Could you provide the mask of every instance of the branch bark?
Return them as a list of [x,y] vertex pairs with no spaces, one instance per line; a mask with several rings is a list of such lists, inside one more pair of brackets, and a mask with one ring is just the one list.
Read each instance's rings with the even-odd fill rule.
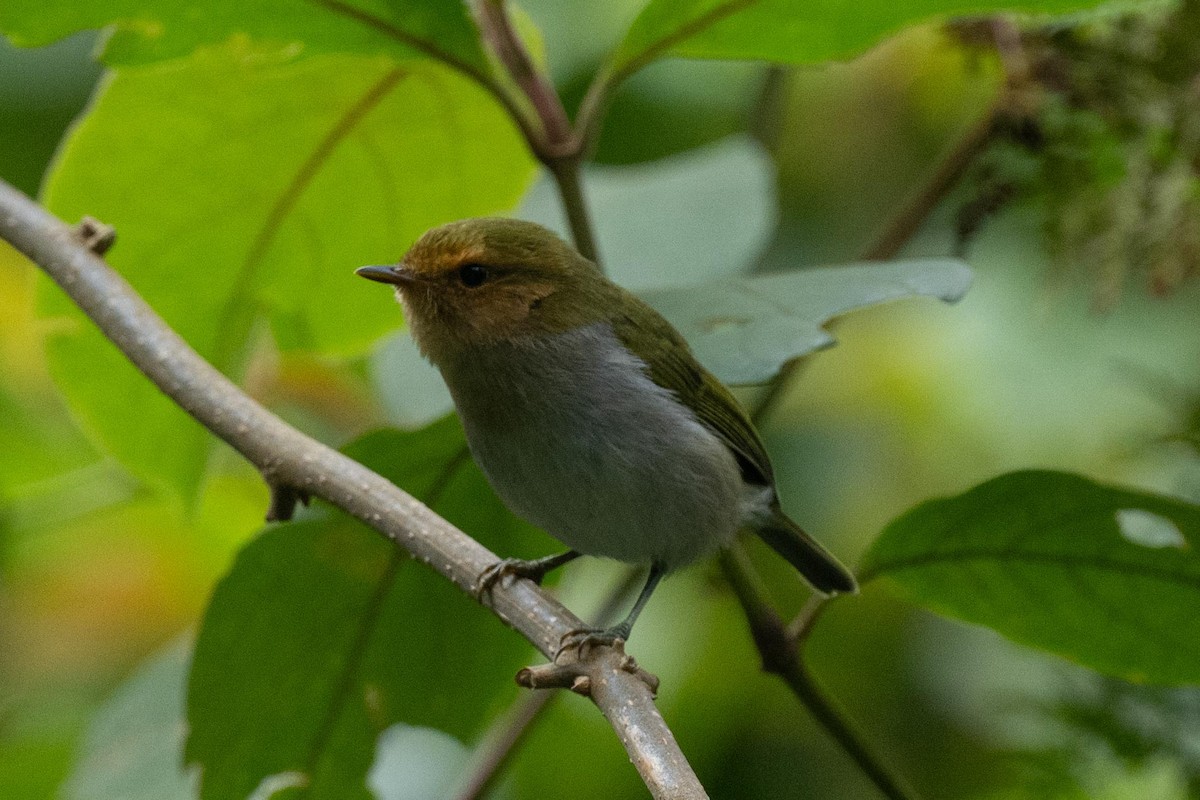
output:
[[[47,273],[122,352],[163,392],[257,467],[271,486],[281,485],[325,499],[374,528],[468,592],[472,593],[477,576],[498,557],[379,475],[290,426],[258,404],[189,347],[89,245],[88,231],[66,225],[18,190],[0,180],[0,235]],[[646,683],[623,668],[624,656],[610,647],[595,648],[587,666],[592,698],[607,718],[654,797],[687,800],[707,797],[658,711]],[[566,633],[584,626],[582,621],[527,580],[498,584],[481,602],[549,657]]]

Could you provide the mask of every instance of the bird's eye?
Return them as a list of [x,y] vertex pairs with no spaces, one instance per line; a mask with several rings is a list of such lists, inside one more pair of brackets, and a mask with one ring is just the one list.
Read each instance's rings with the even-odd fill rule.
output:
[[459,272],[459,278],[462,284],[469,288],[475,288],[483,284],[489,277],[487,268],[481,264],[475,263],[467,263],[460,267]]

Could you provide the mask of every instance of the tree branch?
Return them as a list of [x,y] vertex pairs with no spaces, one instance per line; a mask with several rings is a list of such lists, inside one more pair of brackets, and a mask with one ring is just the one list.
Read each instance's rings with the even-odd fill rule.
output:
[[481,0],[474,5],[483,37],[513,79],[531,103],[541,123],[544,136],[540,141],[530,143],[540,146],[539,158],[544,161],[559,155],[573,155],[577,150],[571,124],[561,100],[549,79],[536,65],[511,23],[505,8],[504,0]]
[[600,265],[599,254],[582,188],[580,171],[585,138],[573,127],[560,98],[549,77],[535,65],[527,49],[512,25],[505,7],[505,0],[479,0],[472,4],[484,39],[529,101],[541,125],[541,130],[536,133],[526,129],[526,139],[531,151],[549,171],[554,180],[566,213],[568,224],[575,247],[584,257]]
[[781,679],[883,794],[890,800],[913,800],[917,797],[901,780],[888,769],[843,712],[818,684],[803,662],[801,646],[820,610],[827,606],[827,602],[814,603],[790,626],[785,626],[766,598],[765,590],[743,551],[737,545],[721,554],[721,567],[748,619],[753,638],[762,658],[763,669]]
[[576,248],[582,255],[603,268],[590,220],[588,209],[582,187],[580,161],[579,157],[561,157],[548,162],[547,166],[555,182],[566,213],[568,223]]
[[[86,243],[80,230],[66,225],[19,191],[0,180],[0,235],[42,268],[122,352],[168,396],[257,467],[270,485],[283,485],[323,498],[385,535],[469,593],[479,574],[498,557],[379,475],[286,424],[257,403],[189,347]],[[610,647],[593,648],[587,666],[592,698],[611,724],[654,797],[684,800],[707,797],[654,704],[649,686],[623,668],[624,656]],[[584,626],[582,621],[527,580],[498,584],[482,602],[547,656],[555,652],[564,634]]]

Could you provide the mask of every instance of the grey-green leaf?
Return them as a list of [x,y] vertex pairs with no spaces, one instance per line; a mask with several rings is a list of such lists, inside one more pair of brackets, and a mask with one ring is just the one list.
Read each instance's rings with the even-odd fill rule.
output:
[[832,344],[833,338],[822,326],[834,317],[856,308],[910,296],[933,296],[951,303],[963,297],[971,282],[971,270],[962,262],[948,257],[815,268],[775,274],[726,279],[691,287],[641,293],[644,298],[677,327],[688,340],[701,363],[729,385],[761,384],[769,380],[787,361]]
[[198,778],[194,770],[185,770],[182,763],[185,678],[189,661],[189,648],[186,642],[178,642],[142,666],[97,712],[85,735],[80,755],[60,794],[66,800],[190,800],[197,796]]
[[[687,285],[744,272],[769,242],[777,220],[775,168],[767,151],[751,137],[741,135],[653,162],[624,166],[590,165],[585,172],[587,194],[601,257],[608,274],[617,282],[634,291]],[[560,202],[550,180],[542,180],[522,201],[521,215],[567,235]]]
[[955,497],[924,502],[892,522],[863,559],[862,580],[886,577],[913,601],[939,613],[990,627],[1021,643],[1047,650],[1104,673],[1131,680],[1167,684],[1200,683],[1200,534],[1200,506],[1169,497],[1100,484],[1076,475],[1045,470],[1005,474]]

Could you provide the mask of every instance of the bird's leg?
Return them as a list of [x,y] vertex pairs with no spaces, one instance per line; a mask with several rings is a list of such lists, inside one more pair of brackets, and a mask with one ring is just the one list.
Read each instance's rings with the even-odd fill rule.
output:
[[509,558],[496,562],[485,569],[476,580],[474,590],[476,597],[481,598],[490,591],[497,581],[507,576],[526,578],[539,585],[547,573],[579,557],[581,553],[573,550],[569,550],[563,553],[532,560]]
[[596,645],[612,645],[616,642],[627,640],[634,624],[652,594],[666,572],[665,565],[655,562],[651,567],[647,581],[629,613],[623,621],[606,629],[587,628],[570,631],[562,637],[555,659],[565,650],[572,648],[584,648]]

